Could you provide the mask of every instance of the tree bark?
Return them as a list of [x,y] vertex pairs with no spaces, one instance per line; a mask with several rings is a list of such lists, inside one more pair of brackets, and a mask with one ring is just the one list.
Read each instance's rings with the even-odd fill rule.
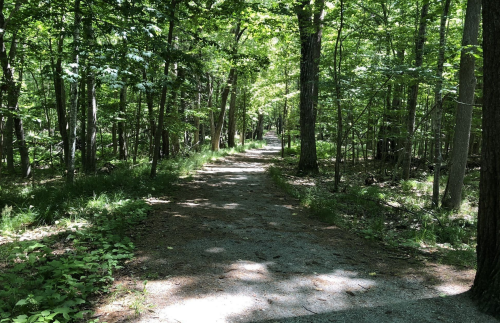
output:
[[[87,66],[87,115],[86,154],[85,173],[91,174],[96,172],[96,150],[97,124],[96,126],[97,118],[97,106],[95,80],[95,73],[92,69],[91,59],[88,59]],[[92,24],[92,16],[87,12],[87,18],[85,21],[85,31],[86,41],[91,48],[95,42]]]
[[234,79],[231,89],[230,106],[229,112],[228,129],[228,147],[232,148],[236,146],[235,138],[236,130],[236,105],[237,83],[237,72],[235,72]]
[[241,145],[244,146],[246,137],[247,126],[246,121],[247,123],[246,116],[246,87],[244,87],[243,90],[243,102],[242,121],[242,132],[240,140],[241,140]]
[[407,133],[405,142],[405,146],[403,164],[403,171],[402,176],[404,180],[408,180],[410,176],[411,159],[413,143],[416,110],[419,88],[419,69],[422,65],[423,61],[423,53],[426,35],[427,19],[429,4],[428,2],[423,4],[421,11],[418,36],[417,35],[415,50],[415,65],[417,75],[413,79],[409,89],[408,106],[407,129]]
[[[0,180],[2,176],[3,162],[3,156],[4,136],[4,114],[0,113]],[[0,89],[0,111],[3,109],[3,91],[4,90]]]
[[300,70],[300,121],[301,151],[299,163],[299,172],[306,174],[309,173],[317,173],[319,170],[317,160],[315,130],[315,118],[318,99],[319,67],[320,54],[321,46],[324,0],[317,0],[313,7],[308,0],[300,0],[295,8],[298,19],[300,38],[301,51]]
[[483,111],[482,125],[483,129],[482,138],[482,158],[480,178],[480,192],[478,218],[477,253],[477,270],[471,295],[477,302],[481,309],[495,316],[500,317],[500,195],[500,105],[499,99],[500,95],[500,42],[500,24],[497,23],[500,16],[500,2],[496,0],[483,0],[483,38],[484,70]]
[[150,126],[149,137],[150,141],[149,146],[149,157],[152,158],[153,152],[154,143],[154,139],[156,127],[153,110],[153,92],[150,86],[146,84],[148,83],[147,75],[146,70],[146,69],[143,69],[143,81],[145,85],[146,104],[147,106],[148,112],[149,128]]
[[467,160],[474,99],[474,94],[476,85],[475,70],[475,59],[469,47],[478,45],[478,36],[481,11],[481,0],[468,0],[462,42],[462,48],[459,77],[459,94],[454,135],[453,141],[449,179],[449,196],[443,196],[443,207],[451,209],[456,209],[460,207],[462,199],[462,190]]
[[64,88],[64,81],[62,77],[63,75],[62,60],[64,37],[64,30],[61,30],[57,44],[57,58],[55,62],[53,57],[56,56],[52,51],[52,45],[49,39],[49,49],[51,53],[51,63],[53,71],[55,99],[59,131],[60,133],[63,145],[63,151],[65,166],[67,168],[67,160],[69,148],[68,137],[68,128],[66,112],[66,96]]
[[212,147],[212,151],[218,151],[221,137],[224,120],[225,112],[226,110],[227,100],[233,81],[234,81],[235,69],[231,68],[228,76],[228,80],[221,94],[221,99],[219,115],[217,119],[217,123],[215,125],[214,129],[214,133],[211,141]]
[[[283,114],[281,122],[281,157],[284,158],[285,146],[285,131],[287,127],[288,102],[288,94],[289,90],[288,85],[289,87],[288,80],[288,66],[285,66],[284,75],[285,73],[285,99],[283,109]],[[245,135],[243,132],[243,136]]]
[[436,209],[439,205],[440,172],[442,160],[441,147],[441,125],[443,105],[442,90],[443,79],[442,78],[445,58],[444,58],[446,43],[445,33],[446,31],[446,26],[451,0],[446,0],[444,4],[440,22],[440,37],[437,70],[437,82],[435,90],[435,97],[436,103],[434,123],[434,164],[435,162],[434,171],[433,191],[432,204]]
[[133,158],[133,164],[136,164],[139,142],[140,121],[141,117],[142,99],[142,92],[140,92],[139,95],[137,106],[136,120],[135,131],[134,151]]
[[[8,29],[7,21],[11,19],[5,19],[4,12],[4,1],[0,0],[0,27],[3,31],[0,35],[0,63],[2,68],[4,81],[7,89],[7,108],[13,116],[14,129],[16,134],[21,159],[22,177],[28,178],[31,173],[31,169],[28,149],[26,145],[22,120],[19,116],[19,110],[18,103],[22,81],[17,82],[14,78],[14,70],[13,63],[16,56],[16,45],[17,47],[16,31],[11,32],[11,46],[8,54],[5,44],[5,34]],[[11,13],[9,18],[19,10],[21,6],[21,1],[17,1]]]
[[[152,178],[156,177],[157,167],[158,161],[160,157],[160,153],[161,135],[159,135],[163,133],[163,127],[166,101],[167,97],[167,84],[164,84],[161,93],[159,114],[157,128],[155,138],[154,152],[152,162],[151,170],[150,175]],[[170,4],[170,9],[172,10],[169,25],[168,37],[167,38],[168,50],[170,50],[172,43],[173,36],[174,22],[175,8],[177,4],[177,0],[172,0]],[[171,57],[170,53],[168,53],[165,61],[164,72],[165,83],[166,83],[170,66]]]
[[[231,67],[227,80],[227,82],[223,89],[221,93],[221,97],[220,110],[217,122],[214,126],[215,126],[213,136],[211,142],[213,151],[218,151],[219,149],[220,139],[222,131],[226,109],[227,99],[230,91],[235,84],[234,84],[236,77],[236,71],[234,67]],[[234,57],[237,53],[238,47],[238,43],[245,29],[241,30],[239,21],[234,29],[234,44],[232,50],[232,54]]]
[[197,77],[197,94],[195,106],[196,113],[194,117],[194,137],[193,142],[194,140],[193,146],[195,150],[196,151],[200,151],[200,144],[201,146],[200,137],[200,117],[196,114],[201,112],[201,106],[202,88],[201,83],[199,79],[199,77]]
[[120,119],[118,122],[118,130],[119,152],[119,160],[127,160],[128,156],[128,152],[126,138],[126,125],[125,127],[126,119],[127,93],[127,87],[126,82],[127,81],[123,80],[124,84],[120,91],[119,110],[119,115]]
[[76,136],[78,104],[78,90],[79,82],[78,78],[79,72],[79,52],[81,16],[80,9],[80,0],[75,0],[75,15],[74,20],[73,49],[72,76],[70,85],[71,87],[70,108],[69,139],[68,146],[69,146],[67,162],[67,171],[66,182],[68,185],[72,185],[74,181],[75,158],[76,142]]
[[13,117],[10,115],[8,115],[7,118],[5,125],[5,133],[4,142],[6,157],[7,165],[6,163],[7,171],[12,174],[13,174],[15,170],[14,167],[13,144]]
[[261,113],[259,113],[258,115],[257,130],[256,128],[257,136],[257,140],[263,140],[264,121],[264,115]]
[[341,177],[340,169],[340,165],[342,161],[342,148],[343,136],[341,100],[341,90],[340,83],[339,79],[341,71],[341,60],[342,56],[341,53],[342,43],[341,36],[344,22],[343,15],[344,2],[341,0],[340,4],[341,8],[340,26],[338,30],[334,54],[334,70],[335,92],[336,96],[337,118],[337,129],[336,152],[336,156],[334,178],[334,190],[338,191],[340,183]]
[[[80,114],[80,140],[81,148],[80,146],[81,154],[81,160],[82,170],[86,170],[86,121],[87,117],[86,100],[85,101],[86,95],[85,89],[86,83],[86,74],[82,73],[80,80],[80,88],[79,92],[80,100],[79,98]],[[83,67],[85,62],[80,63]]]

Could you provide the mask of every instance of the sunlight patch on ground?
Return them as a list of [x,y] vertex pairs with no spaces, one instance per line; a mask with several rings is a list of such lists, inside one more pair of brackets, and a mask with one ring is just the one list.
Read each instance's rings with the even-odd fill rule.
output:
[[17,241],[26,241],[37,240],[39,241],[46,237],[54,235],[65,232],[75,232],[91,226],[91,224],[84,220],[78,221],[69,221],[61,223],[57,220],[55,225],[45,226],[40,226],[33,229],[27,229],[19,233],[7,232],[0,234],[0,245]]
[[254,166],[250,167],[228,167],[214,166],[209,168],[209,170],[200,171],[198,172],[207,174],[220,173],[243,173],[241,172],[248,173],[261,173],[265,171],[265,168],[263,167]]
[[189,218],[189,216],[178,214],[174,214],[171,216],[176,217],[185,218]]
[[206,249],[205,252],[210,253],[221,253],[227,251],[223,248],[217,247],[211,247],[213,248]]
[[231,295],[223,294],[216,296],[210,296],[199,299],[189,299],[162,309],[157,312],[157,318],[160,320],[176,320],[177,322],[188,323],[213,322],[226,322],[226,318],[236,315],[243,312],[251,307],[253,303],[252,297],[240,295]]
[[436,286],[435,289],[443,294],[450,295],[455,295],[463,293],[469,290],[471,288],[466,286],[462,286],[458,284],[454,284],[450,283],[451,284],[444,284]]
[[224,205],[223,208],[226,209],[236,209],[241,205],[237,203],[228,203]]
[[312,314],[307,310],[312,310],[317,313],[326,313],[334,311],[345,310],[355,307],[368,307],[386,305],[377,303],[373,304],[369,302],[364,303],[359,301],[363,294],[376,287],[376,283],[372,280],[360,278],[356,278],[357,273],[349,271],[337,270],[329,274],[315,275],[294,275],[285,280],[274,276],[267,270],[274,262],[259,263],[245,260],[240,260],[225,268],[225,274],[219,277],[220,287],[211,293],[186,295],[182,285],[188,289],[195,282],[183,281],[180,286],[174,286],[167,280],[168,289],[164,287],[166,283],[152,282],[148,289],[158,283],[159,290],[151,289],[149,293],[157,293],[158,297],[164,297],[167,302],[164,307],[154,310],[154,318],[161,321],[170,322],[170,320],[184,323],[195,322],[234,322],[236,318],[245,317],[262,318],[284,318]]
[[153,204],[167,204],[171,203],[171,200],[167,200],[155,198],[148,198],[146,199],[145,199],[148,203]]
[[181,205],[185,205],[189,207],[197,207],[201,205],[197,203],[185,202],[187,203],[178,203]]

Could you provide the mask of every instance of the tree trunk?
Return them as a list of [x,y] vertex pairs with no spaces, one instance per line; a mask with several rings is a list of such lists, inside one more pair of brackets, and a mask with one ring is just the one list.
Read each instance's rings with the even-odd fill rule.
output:
[[212,151],[218,151],[221,137],[225,114],[228,95],[234,80],[235,73],[235,69],[231,67],[229,74],[227,83],[223,90],[221,94],[221,99],[219,115],[216,123],[214,129],[214,134],[211,141],[212,147]]
[[163,129],[162,132],[162,151],[161,158],[169,158],[170,154],[170,148],[169,131],[165,129]]
[[247,97],[246,92],[246,88],[243,88],[243,105],[242,120],[243,118],[242,124],[243,122],[241,133],[241,145],[244,146],[245,144],[245,139],[247,135],[247,108],[246,101]]
[[418,71],[423,62],[423,55],[426,33],[428,9],[429,9],[429,2],[424,2],[421,11],[419,30],[415,46],[415,66],[417,75],[413,79],[409,89],[408,106],[407,129],[407,133],[405,142],[405,146],[403,164],[403,172],[402,176],[404,180],[408,180],[410,176],[411,159],[415,124],[415,119],[419,87],[419,78]]
[[126,117],[127,95],[127,87],[125,80],[120,92],[119,109],[119,115],[120,119],[118,122],[118,130],[119,152],[119,160],[127,160],[128,156],[128,152],[127,148],[125,122],[126,124]]
[[196,113],[194,117],[194,141],[193,146],[195,150],[196,151],[200,151],[200,144],[201,146],[200,137],[200,117],[196,114],[201,112],[201,106],[202,88],[201,83],[199,79],[199,77],[197,77],[197,90],[196,105],[195,107]]
[[344,22],[344,18],[343,13],[344,4],[343,0],[341,0],[340,5],[341,10],[340,25],[338,30],[337,35],[336,43],[334,53],[334,72],[335,92],[336,98],[337,118],[336,159],[335,163],[334,182],[334,190],[338,191],[340,183],[341,177],[340,169],[340,165],[342,161],[342,147],[343,137],[341,99],[340,75],[341,71],[342,55],[341,56],[342,43],[341,36]]
[[478,45],[478,36],[481,11],[481,0],[468,0],[462,42],[462,48],[459,77],[459,94],[455,128],[453,141],[450,172],[449,177],[449,196],[443,196],[443,207],[451,209],[456,209],[460,207],[462,199],[462,190],[466,167],[473,108],[475,87],[476,86],[475,69],[475,59],[469,47]]
[[235,71],[234,80],[231,89],[230,105],[228,127],[228,147],[232,148],[236,146],[235,140],[236,128],[236,105],[237,83],[237,74]]
[[[87,117],[86,100],[85,101],[86,95],[85,89],[86,81],[86,74],[82,73],[80,84],[79,97],[80,95],[79,103],[81,116],[80,114],[80,140],[81,160],[82,170],[86,170],[86,121]],[[82,61],[81,65],[83,66],[84,64]]]
[[477,270],[471,295],[477,302],[482,310],[500,318],[500,198],[500,139],[500,103],[498,99],[500,95],[500,42],[500,24],[497,23],[500,16],[500,2],[496,0],[483,0],[483,35],[484,69],[483,112],[482,125],[483,129],[482,140],[480,188],[478,219],[477,252]]
[[96,124],[97,120],[97,103],[96,98],[95,79],[94,72],[90,70],[90,66],[88,66],[89,69],[87,75],[87,119],[86,150],[86,172],[87,174],[96,172],[96,134],[97,128]]
[[319,170],[317,160],[315,130],[315,118],[318,99],[319,67],[320,54],[321,46],[324,0],[317,0],[312,7],[309,0],[300,0],[295,8],[298,19],[300,38],[301,51],[300,70],[300,121],[301,151],[299,163],[299,172],[306,174],[309,173],[317,173]]
[[[148,112],[149,128],[150,126],[149,137],[149,158],[152,158],[153,155],[154,139],[156,127],[154,115],[153,110],[153,96],[152,89],[148,86],[146,86],[145,93],[146,97],[146,101]],[[147,74],[145,69],[143,69],[143,80],[144,84],[147,84]]]
[[[3,162],[3,155],[4,131],[4,114],[0,113],[0,180],[2,176]],[[4,90],[0,89],[0,111],[3,109],[3,91]]]
[[[69,149],[67,124],[66,107],[66,99],[64,86],[62,60],[64,37],[63,31],[61,31],[58,41],[57,46],[57,56],[52,52],[52,47],[50,39],[49,42],[49,49],[51,53],[51,62],[53,70],[54,84],[55,99],[58,122],[58,126],[60,134],[62,139],[63,145],[63,151],[65,167],[67,167],[67,158]],[[56,56],[57,60],[54,62],[53,56]]]
[[434,123],[435,128],[434,129],[434,174],[433,191],[432,204],[435,208],[439,207],[440,170],[442,161],[441,146],[441,128],[443,104],[442,93],[441,94],[443,81],[442,77],[444,66],[444,58],[446,43],[445,33],[446,31],[446,24],[451,0],[446,0],[444,5],[440,23],[440,41],[437,68],[437,82],[435,90],[435,97],[436,103]]
[[141,119],[142,99],[142,92],[139,92],[139,96],[137,106],[136,120],[135,131],[134,151],[133,158],[133,164],[136,164],[137,160],[137,156],[139,143],[140,120]]
[[[28,149],[25,141],[23,124],[19,114],[18,100],[19,98],[22,81],[16,82],[14,78],[14,68],[12,64],[15,59],[17,42],[16,37],[16,33],[15,30],[11,37],[11,45],[9,54],[7,51],[4,38],[5,32],[0,33],[0,62],[2,67],[4,83],[7,88],[7,108],[13,116],[14,129],[16,134],[21,159],[22,177],[29,177],[31,172],[30,162]],[[7,22],[4,16],[4,1],[0,0],[0,28],[5,31],[7,27]],[[17,2],[13,10],[15,11],[19,10],[21,3]]]
[[69,146],[67,162],[67,171],[66,182],[68,185],[72,185],[74,181],[75,158],[77,121],[78,103],[78,90],[79,82],[78,84],[79,66],[79,54],[80,32],[81,17],[80,8],[80,0],[75,0],[75,16],[74,21],[73,48],[72,77],[70,85],[71,86],[70,109],[69,136],[69,140],[68,144]]
[[7,118],[5,126],[5,133],[4,142],[6,157],[7,165],[6,163],[7,171],[12,174],[13,174],[15,170],[14,169],[14,164],[13,143],[13,118],[10,114]]
[[257,140],[263,140],[264,120],[264,115],[261,113],[259,113],[258,115],[257,130],[256,128],[257,136]]
[[282,126],[281,133],[281,157],[284,158],[285,146],[285,133],[287,126],[288,103],[288,90],[289,92],[288,85],[288,70],[286,65],[285,68],[285,96],[285,100],[283,108]]
[[117,156],[116,155],[118,151],[118,147],[117,130],[117,126],[116,122],[113,122],[112,125],[112,131],[111,129],[112,135],[112,142],[113,156]]
[[[160,155],[160,140],[162,136],[158,135],[163,133],[163,127],[165,111],[165,107],[167,96],[167,83],[162,88],[160,100],[160,105],[158,121],[155,139],[154,151],[150,175],[152,178],[156,177],[157,166]],[[169,24],[169,28],[167,40],[168,47],[166,48],[170,49],[172,44],[173,35],[174,23],[175,8],[177,4],[177,0],[172,0],[170,4],[171,14],[172,15]],[[170,53],[167,53],[164,69],[164,77],[168,78],[171,56],[170,58]]]

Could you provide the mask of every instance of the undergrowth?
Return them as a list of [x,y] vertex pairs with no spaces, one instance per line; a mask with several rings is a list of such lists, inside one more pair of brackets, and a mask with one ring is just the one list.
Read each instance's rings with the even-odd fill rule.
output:
[[[149,176],[150,164],[145,160],[135,165],[125,162],[112,161],[119,167],[109,175],[78,176],[74,185],[68,186],[61,179],[36,186],[14,184],[2,186],[0,194],[1,215],[0,222],[0,232],[6,236],[37,228],[41,225],[52,225],[52,230],[61,232],[44,238],[21,241],[16,239],[0,245],[0,322],[56,322],[89,321],[91,306],[89,299],[96,294],[106,293],[113,279],[113,271],[120,267],[121,262],[133,257],[134,245],[127,236],[128,230],[147,218],[149,207],[144,198],[167,195],[174,189],[173,185],[179,176],[186,175],[208,162],[229,154],[263,146],[264,142],[251,142],[243,147],[212,152],[207,149],[195,154],[162,161],[158,169],[158,175],[153,180]],[[136,304],[134,311],[140,311],[140,306]]]
[[[330,159],[320,160],[321,167],[319,175],[312,177],[296,177],[296,170],[300,149],[293,144],[284,159],[276,159],[275,165],[268,170],[277,185],[307,206],[318,219],[353,231],[367,239],[378,240],[389,246],[409,248],[426,256],[439,257],[438,261],[456,265],[471,267],[475,267],[475,255],[478,189],[477,172],[468,173],[465,180],[464,203],[459,211],[434,210],[430,207],[432,194],[432,176],[422,172],[414,179],[394,183],[389,180],[366,186],[364,182],[366,177],[365,166],[361,161],[355,166],[342,164],[342,179],[340,192],[334,192],[333,183],[333,170],[334,162]],[[318,156],[330,156],[331,147],[326,144],[318,144]],[[441,181],[446,184],[446,177]]]
[[[70,231],[60,235],[47,238],[41,241],[36,240],[17,242],[10,246],[11,249],[0,274],[0,322],[67,322],[77,319],[83,319],[89,311],[85,309],[89,297],[99,292],[107,292],[109,284],[113,280],[112,275],[114,269],[120,268],[120,262],[133,256],[134,245],[125,234],[126,230],[145,218],[150,207],[142,200],[121,200],[122,201],[107,204],[100,214],[94,214],[93,225],[83,230]],[[56,243],[63,239],[66,248],[59,250]]]

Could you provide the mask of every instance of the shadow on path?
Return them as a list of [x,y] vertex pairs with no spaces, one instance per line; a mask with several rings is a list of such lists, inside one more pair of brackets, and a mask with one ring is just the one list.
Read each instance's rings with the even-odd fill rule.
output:
[[[376,244],[363,240],[335,227],[329,226],[308,218],[308,213],[294,200],[279,190],[267,176],[266,169],[281,147],[274,133],[269,133],[267,147],[232,156],[203,168],[189,181],[181,183],[173,197],[153,201],[155,212],[144,226],[137,228],[134,233],[139,250],[136,260],[128,264],[121,282],[129,283],[138,278],[148,280],[146,304],[153,305],[139,316],[127,317],[130,322],[180,322],[184,323],[239,322],[496,322],[493,318],[479,313],[464,293],[468,288],[463,285],[470,282],[471,272],[441,266],[438,270],[450,270],[450,278],[435,274],[437,269],[409,260],[398,259]],[[126,316],[109,313],[100,320],[110,322],[124,320]]]

